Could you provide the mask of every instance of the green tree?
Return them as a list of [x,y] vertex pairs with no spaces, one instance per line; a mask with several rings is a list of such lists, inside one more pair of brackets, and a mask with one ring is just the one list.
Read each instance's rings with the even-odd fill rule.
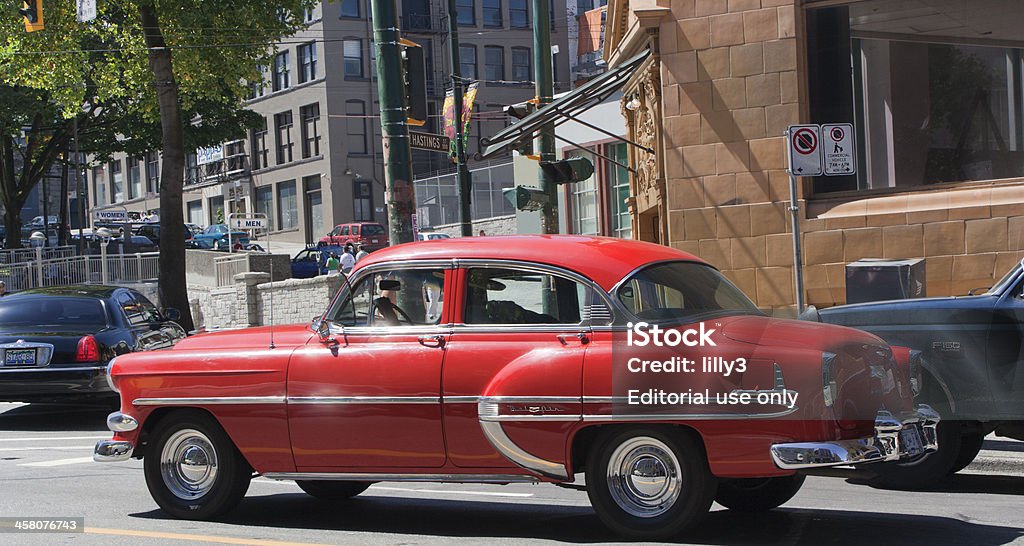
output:
[[[182,194],[186,148],[216,141],[207,140],[215,134],[222,138],[241,131],[254,120],[240,111],[250,83],[262,78],[257,67],[268,64],[273,52],[271,45],[303,28],[303,12],[317,4],[311,0],[210,0],[202,3],[182,0],[99,0],[97,21],[77,23],[75,0],[51,0],[45,4],[46,31],[25,33],[14,8],[0,15],[0,73],[5,84],[38,90],[56,106],[64,120],[83,115],[82,105],[92,100],[102,114],[104,107],[122,114],[115,130],[106,132],[119,142],[112,147],[127,150],[161,149],[163,158],[160,180],[160,214],[162,225],[159,294],[162,305],[180,309],[184,327],[192,328],[185,281]],[[38,155],[41,168],[46,158]]]

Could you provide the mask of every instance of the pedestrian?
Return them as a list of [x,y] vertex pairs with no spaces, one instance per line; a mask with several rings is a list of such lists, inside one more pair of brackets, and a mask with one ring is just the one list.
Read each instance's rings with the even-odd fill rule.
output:
[[355,252],[354,248],[353,243],[349,242],[347,243],[346,243],[344,248],[344,252],[353,256],[354,257],[355,256]]
[[6,289],[6,284],[4,281],[0,281],[0,297],[2,297],[8,295],[8,293]]
[[331,251],[325,265],[327,270],[327,275],[337,275],[340,271],[340,261],[337,254],[338,253]]
[[[353,253],[347,251],[342,254],[340,258],[340,269],[343,274],[348,275],[355,265],[356,259]],[[347,245],[351,247],[351,244]]]
[[479,232],[478,236],[482,237],[487,235],[485,231],[481,229]]
[[360,243],[356,245],[357,252],[355,256],[356,262],[358,262],[367,256],[368,252],[364,249],[362,244]]

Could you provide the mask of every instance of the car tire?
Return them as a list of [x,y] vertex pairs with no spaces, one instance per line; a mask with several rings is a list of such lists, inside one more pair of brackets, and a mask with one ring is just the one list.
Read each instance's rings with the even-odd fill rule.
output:
[[692,526],[707,514],[715,495],[716,481],[709,470],[703,446],[690,435],[668,429],[644,428],[612,431],[603,435],[589,454],[586,466],[586,479],[588,496],[601,521],[616,534],[635,539],[649,540],[673,537]]
[[337,501],[350,499],[365,491],[373,482],[324,480],[308,481],[300,480],[295,482],[304,492],[318,499]]
[[207,414],[196,411],[181,411],[167,416],[162,420],[152,435],[153,440],[144,459],[144,472],[148,488],[153,498],[164,511],[177,518],[195,520],[215,519],[235,507],[246,493],[252,476],[251,468],[229,437],[215,420]]
[[870,467],[877,475],[869,482],[875,486],[894,489],[924,489],[935,486],[955,471],[954,467],[960,453],[963,438],[961,421],[943,421],[937,425],[938,450],[904,462],[882,463]]
[[760,512],[770,510],[778,507],[792,499],[801,488],[805,480],[805,476],[800,473],[789,476],[766,478],[732,479],[720,480],[715,500],[719,504],[731,510],[742,512]]
[[220,251],[222,249],[222,245],[220,241],[221,240],[215,240],[212,246],[212,250],[216,251]]
[[961,437],[961,445],[952,469],[950,473],[956,473],[970,465],[977,456],[981,449],[986,435],[982,433],[964,433]]

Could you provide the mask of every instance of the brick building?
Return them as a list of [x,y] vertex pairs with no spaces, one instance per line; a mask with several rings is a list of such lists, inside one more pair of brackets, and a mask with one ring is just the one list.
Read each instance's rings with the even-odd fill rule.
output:
[[631,214],[634,236],[696,253],[721,269],[762,308],[786,308],[795,304],[784,130],[793,123],[846,123],[855,125],[859,170],[855,176],[799,178],[799,230],[803,234],[806,301],[819,307],[845,303],[845,264],[863,258],[925,258],[928,296],[965,294],[971,289],[990,285],[1024,255],[1024,91],[1022,87],[1023,5],[1015,0],[863,0],[613,0],[609,1],[604,56],[612,69],[646,50],[651,53],[625,86],[622,102],[631,141],[651,143],[652,153],[631,146]]

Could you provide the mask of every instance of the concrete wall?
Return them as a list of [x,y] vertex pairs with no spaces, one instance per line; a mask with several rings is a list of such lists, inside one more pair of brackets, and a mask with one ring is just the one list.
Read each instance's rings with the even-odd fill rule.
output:
[[[212,288],[216,287],[216,274],[215,259],[230,256],[229,253],[214,251],[190,249],[186,251],[186,275],[190,288],[194,286]],[[269,274],[273,261],[273,280],[278,281],[289,279],[291,275],[290,263],[291,257],[285,254],[272,254],[248,252],[244,253],[248,257],[249,264],[248,271],[253,272],[265,272]]]
[[237,274],[233,286],[217,288],[199,286],[191,287],[189,295],[192,306],[193,318],[197,329],[216,329],[271,325],[271,308],[273,312],[273,325],[309,323],[313,316],[322,313],[344,282],[341,276],[322,276],[309,279],[289,279],[277,282],[268,282],[271,276],[263,271]]

